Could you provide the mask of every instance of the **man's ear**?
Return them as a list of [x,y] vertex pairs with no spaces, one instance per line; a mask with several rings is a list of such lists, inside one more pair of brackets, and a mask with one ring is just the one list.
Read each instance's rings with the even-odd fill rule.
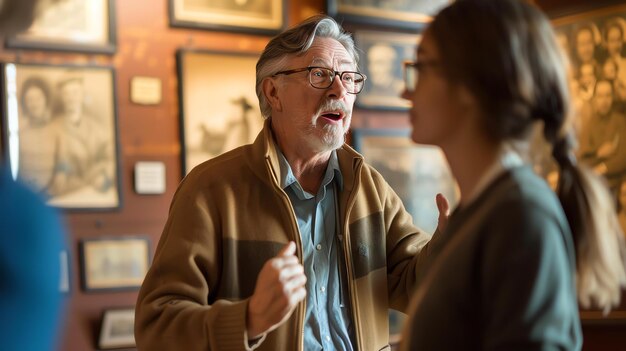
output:
[[268,77],[263,80],[262,85],[262,91],[268,103],[272,108],[272,110],[279,112],[282,111],[282,104],[279,96],[278,95],[278,87],[274,79]]

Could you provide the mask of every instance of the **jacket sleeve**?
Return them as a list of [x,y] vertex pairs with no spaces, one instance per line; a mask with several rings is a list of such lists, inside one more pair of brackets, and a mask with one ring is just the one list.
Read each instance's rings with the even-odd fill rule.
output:
[[173,200],[168,219],[156,250],[153,262],[140,290],[136,307],[135,336],[138,350],[158,350],[163,351],[174,350],[197,351],[216,350],[246,350],[245,337],[247,300],[236,301],[218,300],[212,301],[211,297],[215,289],[219,276],[221,261],[220,251],[221,241],[219,217],[212,201],[208,201],[195,186],[184,180]]
[[[386,249],[389,299],[390,307],[403,312],[407,312],[409,301],[414,290],[422,278],[430,257],[430,243],[431,235],[414,226],[411,215],[407,212],[400,198],[386,182],[382,185],[383,201],[383,212],[386,229]],[[436,234],[432,240],[436,240]]]

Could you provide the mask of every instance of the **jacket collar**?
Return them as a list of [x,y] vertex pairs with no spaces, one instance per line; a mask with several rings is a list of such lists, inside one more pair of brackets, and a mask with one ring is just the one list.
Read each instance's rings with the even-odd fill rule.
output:
[[[275,186],[280,187],[280,181],[283,177],[279,161],[279,156],[274,135],[271,126],[271,117],[265,120],[263,128],[251,146],[251,152],[246,155],[247,161],[253,171],[262,179],[269,182]],[[350,190],[354,185],[360,165],[363,161],[363,157],[348,145],[344,143],[337,151],[337,157],[339,162],[339,166],[343,179],[344,190]]]

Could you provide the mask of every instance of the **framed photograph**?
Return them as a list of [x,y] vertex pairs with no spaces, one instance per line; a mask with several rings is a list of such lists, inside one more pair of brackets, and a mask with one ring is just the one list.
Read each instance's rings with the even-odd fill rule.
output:
[[253,142],[263,126],[263,122],[255,90],[256,64],[259,55],[251,54],[180,50],[177,54],[179,78],[179,95],[181,122],[181,137],[183,148],[182,156],[183,174],[187,174],[196,165],[239,146]]
[[[575,111],[574,127],[578,137],[578,158],[580,163],[585,163],[605,178],[614,197],[622,230],[626,231],[626,5],[618,5],[551,19],[558,39],[569,62],[571,71],[573,99]],[[622,304],[605,316],[598,310],[581,310],[580,314],[584,324],[626,324],[626,294],[622,294]],[[556,172],[553,168],[551,175],[553,179]]]
[[354,35],[356,46],[363,51],[360,60],[360,69],[367,77],[363,90],[356,99],[357,106],[365,108],[393,110],[408,110],[411,105],[410,101],[400,98],[405,86],[403,75],[403,60],[416,60],[417,47],[421,36],[408,34],[376,31],[356,31]]
[[87,291],[110,290],[131,290],[138,289],[141,285],[150,265],[150,242],[149,237],[137,236],[87,239],[81,241],[80,252],[83,288]]
[[266,35],[276,34],[284,28],[286,21],[286,0],[169,0],[169,11],[170,25],[176,27],[188,27],[201,29],[224,30]]
[[115,81],[113,69],[99,66],[55,66],[6,63],[2,65],[2,121],[4,152],[14,178],[20,178],[36,191],[47,195],[49,205],[69,209],[107,209],[118,208],[121,202],[120,195]]
[[[407,211],[412,215],[414,223],[428,233],[434,233],[437,226],[438,214],[435,197],[438,192],[446,196],[453,209],[458,199],[458,193],[456,185],[442,151],[438,147],[418,145],[413,143],[410,138],[410,131],[405,129],[400,130],[366,129],[352,129],[352,139],[355,149],[364,156],[366,162],[378,170],[402,200]],[[405,315],[394,310],[389,310],[390,336],[392,342],[398,342],[405,319]]]
[[25,32],[14,37],[7,38],[5,44],[7,48],[26,49],[32,49],[112,54],[116,51],[115,10],[113,0],[63,0],[49,3],[38,15],[30,28]]
[[383,1],[377,0],[326,0],[328,14],[344,22],[399,28],[408,29],[422,29],[432,18],[437,12],[450,3],[450,0],[387,0]]
[[136,346],[134,335],[134,317],[135,313],[134,308],[123,308],[109,309],[105,310],[103,314],[100,333],[98,341],[98,349],[108,349],[131,348]]

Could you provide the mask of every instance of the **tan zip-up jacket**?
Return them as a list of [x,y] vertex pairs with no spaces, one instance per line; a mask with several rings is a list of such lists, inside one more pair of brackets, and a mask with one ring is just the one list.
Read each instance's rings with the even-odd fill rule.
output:
[[[245,350],[247,346],[244,335],[248,299],[253,292],[257,276],[265,262],[276,255],[288,241],[297,242],[297,254],[302,259],[302,245],[295,215],[287,194],[280,187],[280,169],[269,121],[265,122],[264,128],[253,144],[243,146],[206,162],[193,169],[180,185],[172,202],[168,219],[157,247],[153,262],[140,291],[136,308],[135,337],[140,351],[170,351]],[[389,347],[388,307],[405,312],[412,292],[426,260],[429,236],[415,228],[400,200],[380,174],[363,162],[362,156],[346,145],[336,151],[345,185],[339,196],[340,214],[352,314],[355,327],[355,343],[359,350],[383,350]],[[266,336],[256,350],[302,350],[305,307],[303,301],[285,324]]]

